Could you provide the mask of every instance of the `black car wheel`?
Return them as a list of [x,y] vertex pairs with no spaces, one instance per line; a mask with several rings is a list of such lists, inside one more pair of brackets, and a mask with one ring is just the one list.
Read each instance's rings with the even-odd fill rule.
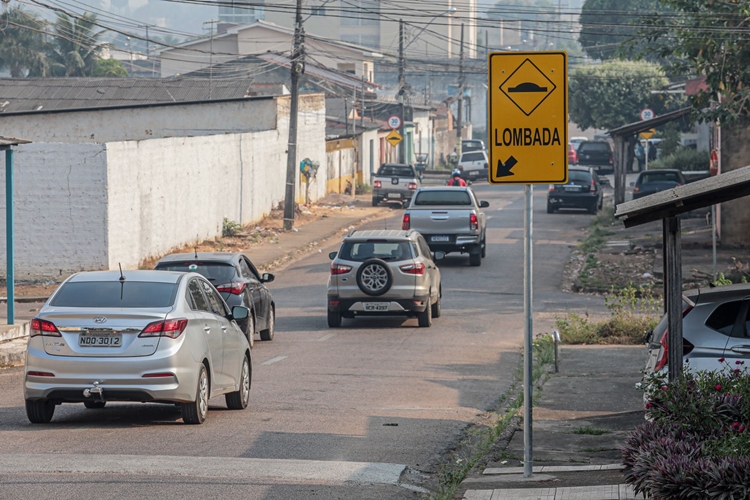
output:
[[261,331],[260,334],[261,340],[266,341],[272,341],[275,333],[275,308],[273,305],[269,307],[267,326],[267,328]]
[[357,283],[361,291],[366,294],[372,296],[379,296],[385,294],[391,287],[393,283],[393,277],[392,272],[387,263],[381,259],[369,259],[362,263],[357,273]]
[[372,205],[373,207],[377,207],[379,204],[381,200],[379,198],[375,198],[375,196],[372,200]]
[[341,326],[342,320],[342,314],[338,311],[331,311],[329,310],[327,314],[327,320],[329,328],[337,328]]
[[53,402],[46,400],[37,400],[31,401],[27,400],[25,403],[26,412],[28,418],[31,423],[49,423],[54,415],[55,407]]
[[547,213],[550,214],[555,213],[556,210],[550,202],[548,202],[547,205]]

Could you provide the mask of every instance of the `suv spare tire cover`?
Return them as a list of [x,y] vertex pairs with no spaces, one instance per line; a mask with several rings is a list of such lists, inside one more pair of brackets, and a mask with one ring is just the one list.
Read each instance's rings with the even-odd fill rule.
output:
[[385,294],[391,287],[393,283],[393,275],[391,270],[387,263],[381,259],[374,258],[364,261],[360,266],[357,273],[357,283],[361,291],[366,294],[372,296],[379,296]]

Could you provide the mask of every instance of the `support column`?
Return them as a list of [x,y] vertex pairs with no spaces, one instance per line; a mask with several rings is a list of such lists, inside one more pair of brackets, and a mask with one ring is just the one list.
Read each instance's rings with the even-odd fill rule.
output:
[[676,217],[670,217],[663,220],[665,228],[665,238],[666,260],[665,277],[668,277],[667,298],[668,330],[668,371],[670,380],[676,379],[682,371],[683,361],[682,294],[682,277],[680,219]]

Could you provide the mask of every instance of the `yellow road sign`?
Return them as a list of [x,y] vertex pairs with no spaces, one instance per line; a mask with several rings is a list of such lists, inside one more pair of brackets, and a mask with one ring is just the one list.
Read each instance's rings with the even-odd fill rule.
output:
[[567,101],[567,52],[545,52],[514,52],[489,54],[489,134],[488,149],[490,162],[489,181],[494,184],[514,183],[518,184],[567,183],[568,116]]
[[390,146],[395,147],[402,141],[403,137],[399,134],[397,130],[393,130],[387,135],[386,140],[392,145]]
[[650,139],[655,133],[656,132],[654,128],[647,130],[640,133],[641,138],[645,139],[646,140]]

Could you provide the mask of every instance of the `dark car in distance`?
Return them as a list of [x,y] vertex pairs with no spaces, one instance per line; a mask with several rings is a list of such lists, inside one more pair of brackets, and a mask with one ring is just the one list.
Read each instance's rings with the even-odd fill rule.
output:
[[576,208],[585,209],[590,213],[595,213],[603,206],[603,193],[601,180],[592,167],[568,166],[568,182],[564,184],[554,184],[549,187],[547,198],[547,213],[553,213],[562,208]]
[[672,169],[659,169],[655,170],[649,170],[641,172],[634,183],[632,183],[633,189],[633,199],[641,198],[655,193],[673,188],[687,183],[686,178],[680,170]]
[[578,146],[577,153],[577,161],[580,166],[592,167],[596,169],[597,173],[602,174],[606,174],[614,172],[613,152],[608,141],[584,141]]
[[249,344],[253,346],[255,333],[259,333],[261,340],[268,341],[273,340],[275,328],[275,304],[272,295],[265,284],[274,280],[274,275],[269,273],[260,274],[250,260],[243,253],[209,252],[197,252],[182,254],[173,254],[165,256],[156,264],[155,269],[160,270],[184,272],[196,272],[202,275],[212,283],[230,308],[236,305],[247,307],[251,313],[248,318],[238,322],[238,326],[246,334]]

